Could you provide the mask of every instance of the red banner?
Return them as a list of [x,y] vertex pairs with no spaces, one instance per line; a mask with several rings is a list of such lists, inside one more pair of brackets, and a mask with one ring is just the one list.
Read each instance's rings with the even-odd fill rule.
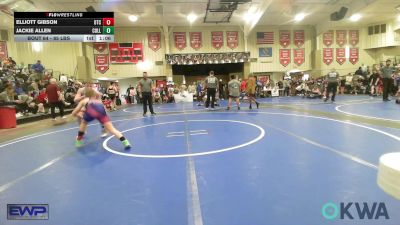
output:
[[345,48],[336,48],[336,60],[338,64],[342,65],[346,60],[345,55],[346,55],[345,52]]
[[223,45],[223,32],[221,31],[213,31],[215,32],[210,32],[212,33],[211,37],[212,45],[215,49],[220,49]]
[[148,39],[148,47],[154,51],[156,52],[157,51],[161,48],[161,33],[159,32],[149,32],[147,33]]
[[333,61],[333,48],[324,48],[323,51],[323,61],[326,65],[330,65]]
[[336,30],[336,41],[337,45],[341,47],[347,43],[347,31],[345,30]]
[[237,48],[238,44],[238,32],[236,31],[228,31],[226,32],[227,40],[227,46],[232,49],[233,49]]
[[350,48],[350,55],[349,60],[353,65],[357,63],[359,59],[359,49],[357,48]]
[[357,30],[349,30],[349,42],[352,46],[356,46],[359,42],[359,31]]
[[305,52],[304,48],[300,49],[293,49],[293,51],[294,63],[299,66],[303,64],[305,60]]
[[0,61],[5,60],[3,59],[8,58],[8,55],[7,46],[6,42],[0,42]]
[[202,46],[202,33],[200,32],[191,32],[189,33],[190,39],[190,45],[193,49],[197,50],[201,48]]
[[95,55],[95,66],[96,70],[103,74],[109,69],[109,67],[108,54],[97,54],[99,55]]
[[284,31],[279,31],[279,42],[282,47],[285,48],[290,45],[291,36],[291,32],[288,30],[282,30]]
[[294,33],[294,44],[299,48],[303,46],[305,42],[305,35],[304,30],[295,30]]
[[282,65],[286,67],[291,61],[291,50],[289,49],[280,49],[279,54],[281,66]]
[[323,34],[323,44],[328,47],[333,44],[334,36],[333,30],[330,30],[324,33]]
[[109,66],[108,65],[104,65],[98,66],[96,64],[96,70],[103,74],[109,69]]
[[103,52],[107,47],[107,43],[93,43],[93,46],[95,50],[99,52]]
[[186,38],[186,32],[174,32],[173,34],[174,38],[175,46],[177,49],[182,50],[187,47]]

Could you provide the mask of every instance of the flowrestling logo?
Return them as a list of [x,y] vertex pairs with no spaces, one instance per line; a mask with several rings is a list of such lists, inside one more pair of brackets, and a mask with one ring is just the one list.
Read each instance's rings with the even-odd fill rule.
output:
[[346,219],[353,220],[367,220],[390,219],[385,203],[381,202],[375,202],[371,203],[363,202],[362,203],[356,202],[346,202],[348,203],[341,202],[339,206],[333,202],[329,202],[324,204],[321,210],[323,217],[328,220],[340,219],[342,220]]
[[49,205],[47,204],[7,204],[7,219],[10,220],[48,220],[49,218]]

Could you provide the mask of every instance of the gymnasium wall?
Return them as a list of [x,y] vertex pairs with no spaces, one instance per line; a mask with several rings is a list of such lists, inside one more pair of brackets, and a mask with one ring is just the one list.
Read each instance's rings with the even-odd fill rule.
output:
[[[238,26],[229,26],[219,25],[215,27],[208,26],[200,27],[175,27],[170,30],[170,35],[169,40],[171,52],[169,53],[211,53],[216,52],[214,53],[233,52],[240,52],[244,51],[244,44],[243,33]],[[180,50],[175,47],[174,37],[173,36],[173,32],[186,32],[187,40],[187,45],[185,49]],[[193,49],[190,45],[189,40],[189,32],[202,32],[202,47],[198,50]],[[212,46],[211,37],[211,31],[223,31],[223,40],[224,44],[221,48],[217,50]],[[233,50],[227,46],[226,31],[238,31],[238,47]]]
[[[364,49],[367,43],[366,37],[368,30],[365,28],[359,29],[356,27],[336,27],[334,31],[334,42],[329,48],[333,48],[334,53],[334,57],[333,61],[330,65],[326,65],[323,61],[323,48],[327,48],[323,43],[323,33],[317,35],[316,39],[317,43],[315,53],[315,59],[316,65],[312,72],[313,76],[318,76],[327,74],[333,67],[338,71],[340,75],[344,75],[349,73],[353,73],[363,64],[367,65],[371,65],[377,62],[375,56],[375,51],[366,49]],[[353,48],[349,43],[348,30],[359,30],[359,43],[354,47],[359,49],[359,59],[358,63],[354,64],[350,63],[349,59],[347,57],[345,62],[341,65],[336,61],[336,48],[340,48],[339,47],[336,42],[336,30],[347,30],[347,43],[341,48],[348,47]]]
[[[312,62],[313,40],[313,30],[311,26],[299,26],[295,27],[291,26],[257,26],[250,34],[248,40],[248,45],[250,52],[252,58],[258,58],[256,62],[250,62],[250,73],[257,72],[283,72],[294,69],[303,70],[312,70]],[[291,49],[291,62],[286,67],[281,64],[279,58],[279,49],[283,49],[279,42],[279,30],[291,30],[291,44],[285,49]],[[293,49],[298,48],[293,43],[293,30],[304,30],[305,34],[305,41],[304,46],[300,47],[305,49],[305,60],[302,65],[298,66],[294,63],[293,56]],[[256,36],[257,32],[274,32],[274,45],[266,45],[264,44],[260,45],[256,44]],[[259,57],[259,48],[263,47],[272,47],[272,57]]]
[[[353,66],[348,60],[341,66],[335,61],[330,66],[322,62],[322,34],[315,34],[315,29],[311,26],[256,26],[248,38],[248,50],[251,54],[251,58],[257,58],[255,62],[246,63],[244,67],[245,75],[255,72],[267,72],[273,74],[274,79],[280,79],[283,72],[294,69],[310,71],[313,76],[325,75],[332,67],[336,68],[341,75],[353,72],[362,64],[370,65],[399,55],[400,37],[399,33],[400,25],[397,21],[388,21],[386,35],[368,36],[368,27],[355,28],[360,31],[359,50],[359,62]],[[159,27],[125,27],[115,29],[115,42],[143,42],[144,59],[149,62],[149,68],[143,68],[137,64],[110,64],[110,68],[104,75],[95,70],[93,43],[42,43],[41,52],[33,51],[33,43],[19,42],[13,42],[12,30],[9,32],[10,36],[7,46],[10,55],[19,63],[23,62],[27,65],[41,59],[45,67],[73,76],[77,62],[77,58],[84,56],[86,60],[86,69],[88,76],[94,79],[105,77],[110,79],[119,78],[140,77],[145,69],[150,76],[172,76],[171,66],[167,65],[164,60],[166,51],[163,33]],[[170,53],[199,53],[245,51],[243,32],[238,26],[218,26],[216,27],[178,27],[170,28],[169,41]],[[305,61],[300,67],[293,63],[293,49],[297,48],[292,43],[286,48],[291,50],[291,63],[285,67],[279,63],[279,49],[282,48],[279,43],[279,30],[291,30],[291,39],[293,43],[293,30],[305,30],[305,43],[303,47],[305,51]],[[274,31],[274,45],[256,45],[256,32]],[[147,32],[161,32],[161,48],[156,52],[148,48]],[[189,32],[202,31],[203,46],[197,51],[190,47],[189,38]],[[224,46],[217,51],[211,44],[211,31],[224,31]],[[187,47],[181,51],[175,48],[173,32],[186,32],[187,38]],[[238,39],[239,43],[238,47],[233,50],[227,47],[226,38],[226,31],[238,31],[239,35]],[[272,47],[273,53],[272,57],[259,57],[259,47]],[[356,27],[338,27],[334,30],[343,29],[347,31]],[[155,65],[155,61],[162,61],[162,65]],[[335,42],[331,48],[338,47]],[[396,46],[388,46],[388,44]]]

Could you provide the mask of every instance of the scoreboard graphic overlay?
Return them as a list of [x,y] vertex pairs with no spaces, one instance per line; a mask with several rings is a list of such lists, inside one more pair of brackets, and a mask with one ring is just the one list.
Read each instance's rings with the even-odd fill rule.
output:
[[14,12],[14,33],[15,41],[22,42],[114,42],[114,12]]

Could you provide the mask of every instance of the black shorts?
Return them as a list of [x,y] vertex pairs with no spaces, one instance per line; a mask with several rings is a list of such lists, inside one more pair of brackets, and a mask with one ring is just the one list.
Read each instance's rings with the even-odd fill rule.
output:
[[236,99],[237,99],[241,96],[235,96],[229,95],[229,98]]
[[108,94],[108,95],[111,100],[115,100],[116,96],[115,94]]

